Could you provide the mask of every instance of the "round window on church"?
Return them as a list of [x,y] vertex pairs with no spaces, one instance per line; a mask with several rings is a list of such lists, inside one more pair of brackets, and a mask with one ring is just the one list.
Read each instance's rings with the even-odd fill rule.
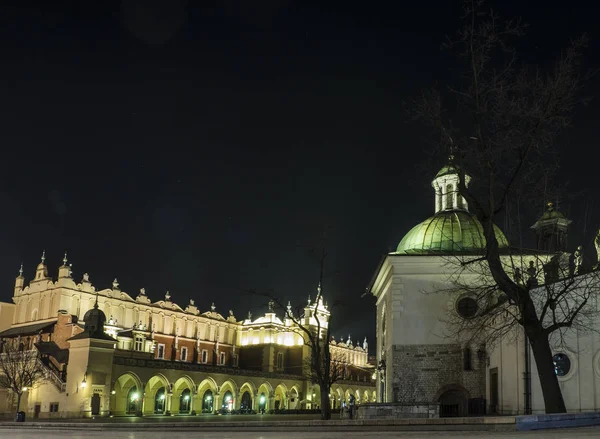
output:
[[567,375],[571,369],[571,362],[569,358],[566,354],[562,353],[558,353],[553,356],[553,360],[556,376],[562,377]]
[[478,310],[478,305],[476,300],[470,297],[462,297],[457,303],[457,311],[460,316],[467,319],[474,317]]

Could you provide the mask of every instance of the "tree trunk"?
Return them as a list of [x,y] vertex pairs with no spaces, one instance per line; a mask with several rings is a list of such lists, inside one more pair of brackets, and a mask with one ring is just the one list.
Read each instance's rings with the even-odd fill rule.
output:
[[331,419],[330,400],[329,395],[330,389],[328,385],[324,384],[325,385],[320,385],[320,389],[321,417],[322,420],[327,420]]
[[17,393],[17,403],[16,412],[17,414],[20,410],[20,405],[21,401],[22,393]]
[[530,344],[535,360],[540,382],[545,405],[545,413],[566,413],[566,408],[563,397],[556,374],[553,361],[553,357],[548,338],[546,335],[537,331],[531,331],[526,329]]

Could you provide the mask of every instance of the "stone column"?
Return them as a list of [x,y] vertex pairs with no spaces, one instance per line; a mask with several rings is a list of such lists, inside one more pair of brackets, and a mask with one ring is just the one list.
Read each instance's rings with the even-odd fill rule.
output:
[[220,393],[215,393],[214,396],[214,402],[213,409],[213,413],[218,412],[221,408]]
[[196,414],[194,406],[194,401],[197,396],[197,392],[195,395],[192,391],[190,394],[190,408],[189,413],[193,415],[195,415]]
[[172,392],[168,392],[166,396],[165,407],[165,414],[167,415],[171,415],[172,396],[173,396]]

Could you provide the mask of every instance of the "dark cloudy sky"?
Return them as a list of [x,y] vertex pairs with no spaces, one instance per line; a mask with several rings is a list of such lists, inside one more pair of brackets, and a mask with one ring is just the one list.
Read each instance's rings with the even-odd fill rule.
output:
[[[0,73],[0,200],[2,208],[0,223],[0,300],[10,300],[14,276],[23,260],[27,279],[31,278],[43,248],[53,276],[66,249],[77,280],[87,271],[97,288],[107,288],[115,276],[134,297],[141,286],[156,301],[169,289],[175,301],[184,306],[192,296],[204,311],[213,301],[222,313],[232,308],[239,317],[260,312],[262,301],[245,293],[247,289],[272,290],[298,304],[316,289],[319,261],[310,250],[320,245],[323,228],[327,228],[326,297],[346,296],[347,305],[336,317],[334,334],[374,340],[373,299],[360,297],[384,253],[392,249],[412,226],[434,213],[430,181],[444,157],[427,157],[419,129],[409,124],[400,104],[436,82],[443,84],[453,63],[439,47],[446,34],[452,34],[459,23],[460,1],[398,2],[333,1],[313,2],[288,0],[183,2],[178,0],[70,1],[21,1],[0,5],[1,68]],[[522,15],[531,26],[525,44],[527,62],[548,65],[570,38],[586,31],[591,38],[586,67],[598,68],[600,42],[595,5],[575,0],[566,4],[535,0],[526,3],[507,1],[491,3],[505,16]],[[595,192],[597,161],[589,159],[597,149],[598,102],[578,113],[575,126],[559,143],[563,157],[561,174],[576,196],[564,204],[579,231],[586,223],[588,234],[573,235],[583,242],[600,221],[592,204]]]

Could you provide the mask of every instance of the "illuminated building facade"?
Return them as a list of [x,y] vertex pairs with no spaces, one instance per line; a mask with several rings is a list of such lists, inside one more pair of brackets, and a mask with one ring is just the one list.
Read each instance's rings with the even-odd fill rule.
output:
[[[48,372],[47,382],[26,391],[20,407],[33,418],[123,415],[195,415],[215,413],[243,413],[292,411],[317,408],[320,400],[319,387],[305,378],[304,368],[310,359],[310,348],[305,345],[301,330],[289,317],[281,320],[271,306],[264,315],[253,320],[251,316],[239,322],[231,310],[224,316],[212,305],[209,311],[201,312],[192,300],[184,307],[178,306],[167,291],[163,300],[152,302],[143,288],[134,297],[121,290],[116,278],[110,289],[95,290],[87,273],[76,283],[65,255],[56,280],[50,278],[44,255],[32,280],[26,286],[22,268],[15,282],[13,304],[0,303],[0,340],[19,344],[24,349],[37,349]],[[332,355],[345,360],[345,376],[332,387],[330,395],[332,407],[337,408],[352,395],[360,402],[374,401],[373,365],[368,364],[368,348],[366,341],[361,345],[348,341],[331,343]],[[322,327],[326,327],[329,313],[321,299],[316,303],[309,300],[301,317],[303,323],[313,324],[316,312]],[[8,390],[0,390],[0,413],[14,414],[15,398]]]
[[[458,336],[451,324],[472,318],[478,312],[483,312],[473,291],[460,291],[455,282],[458,266],[465,261],[474,266],[486,249],[485,232],[476,215],[470,212],[466,201],[458,192],[458,169],[450,162],[436,174],[432,182],[434,201],[434,214],[408,231],[394,251],[385,255],[377,269],[368,290],[376,297],[377,321],[377,402],[403,404],[428,410],[436,406],[440,416],[459,416],[487,414],[515,415],[545,413],[545,405],[534,357],[519,324],[494,344],[473,343],[468,334]],[[552,261],[572,261],[575,277],[572,296],[577,298],[580,285],[594,285],[599,263],[589,273],[580,273],[581,256],[580,249],[572,255],[566,253],[567,229],[571,222],[549,202],[545,212],[532,227],[537,237],[537,249],[529,251],[518,249],[512,253],[507,239],[499,228],[494,225],[493,230],[498,243],[505,272],[513,277],[516,282],[532,282],[539,287],[539,297],[546,297],[545,281],[550,285],[558,280],[558,267],[552,278]],[[600,409],[600,334],[599,304],[594,297],[590,305],[590,322],[586,321],[588,331],[574,329],[550,340],[555,370],[568,411],[595,411]],[[481,283],[481,269],[460,271],[460,284],[465,285]],[[600,260],[600,231],[594,244]],[[466,185],[471,177],[465,175]]]

